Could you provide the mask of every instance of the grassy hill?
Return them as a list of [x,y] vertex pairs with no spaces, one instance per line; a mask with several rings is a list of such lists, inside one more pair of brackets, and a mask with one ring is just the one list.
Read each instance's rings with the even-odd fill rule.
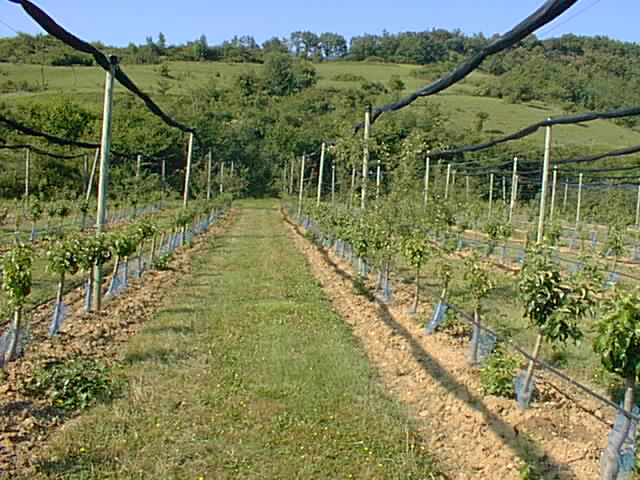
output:
[[[474,73],[468,79],[438,95],[418,101],[409,108],[418,108],[425,102],[436,102],[448,116],[451,122],[460,129],[474,129],[479,111],[489,114],[483,129],[487,137],[509,133],[550,116],[563,115],[562,107],[536,102],[513,104],[500,99],[474,95],[477,88],[495,81],[495,77],[484,73]],[[46,92],[25,92],[0,94],[0,100],[8,103],[41,102],[63,93],[82,103],[101,108],[104,73],[99,67],[61,67],[0,63],[0,85],[10,80],[17,83],[26,82],[34,87],[45,82],[47,86]],[[129,76],[144,90],[150,93],[162,105],[163,95],[175,95],[186,94],[195,87],[214,81],[223,86],[231,86],[237,75],[250,69],[261,70],[263,65],[213,62],[170,62],[169,67],[169,78],[161,77],[159,65],[129,65],[124,68]],[[398,78],[405,83],[405,94],[430,81],[412,74],[419,66],[385,63],[349,62],[328,62],[315,65],[319,78],[318,87],[349,88],[359,88],[363,80],[381,82],[387,85],[392,78]],[[595,121],[587,124],[557,127],[554,133],[554,143],[587,145],[595,152],[640,144],[640,132],[617,125],[609,121]],[[526,140],[526,146],[542,144],[543,131]],[[346,73],[356,80],[350,81],[340,80]],[[116,95],[124,92],[124,87],[116,86]]]

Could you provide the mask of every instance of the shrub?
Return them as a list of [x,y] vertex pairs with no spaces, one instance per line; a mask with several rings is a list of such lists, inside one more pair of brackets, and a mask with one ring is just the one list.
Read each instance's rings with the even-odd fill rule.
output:
[[501,344],[497,344],[492,354],[485,365],[480,368],[480,388],[483,394],[500,396],[510,398],[514,397],[514,386],[513,381],[516,371],[519,366],[519,360],[512,354]]

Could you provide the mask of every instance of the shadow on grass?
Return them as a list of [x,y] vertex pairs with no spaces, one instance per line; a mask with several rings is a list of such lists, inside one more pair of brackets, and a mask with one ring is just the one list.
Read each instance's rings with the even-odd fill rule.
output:
[[173,364],[179,361],[188,359],[190,354],[162,348],[154,348],[145,351],[132,353],[127,354],[124,359],[124,363],[129,364],[149,362],[158,362],[166,365]]
[[194,333],[194,329],[192,327],[184,326],[169,326],[165,327],[154,327],[145,329],[145,333],[150,334],[150,335],[168,333],[185,335]]
[[[461,383],[443,367],[437,359],[428,353],[406,328],[397,322],[386,304],[378,303],[377,308],[381,319],[395,334],[405,339],[413,356],[422,370],[445,388],[451,395],[467,404],[471,408],[481,413],[487,427],[499,436],[507,448],[529,465],[545,475],[552,475],[561,480],[568,480],[574,478],[566,473],[565,466],[523,435],[519,435],[517,430],[485,406],[481,397],[473,392],[465,385]],[[344,270],[332,260],[324,249],[318,248],[325,262],[338,274],[346,280],[353,281],[353,276]],[[288,223],[292,225],[298,234],[303,235],[298,227],[287,219]]]
[[72,474],[87,474],[95,469],[95,465],[107,465],[115,463],[115,459],[105,456],[82,452],[80,453],[69,453],[60,458],[48,459],[41,460],[36,466],[38,472],[46,474],[64,474],[66,476]]

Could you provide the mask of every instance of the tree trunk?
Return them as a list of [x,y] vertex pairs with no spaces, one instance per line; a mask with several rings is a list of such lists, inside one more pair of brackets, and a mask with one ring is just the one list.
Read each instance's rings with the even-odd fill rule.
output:
[[[532,359],[529,363],[525,377],[523,394],[526,395],[527,391],[529,393],[531,381],[535,370],[535,363]],[[532,355],[534,359],[538,359],[539,354],[543,341],[542,335],[538,334]]]
[[[602,480],[616,480],[619,470],[619,464],[618,460],[620,451],[628,435],[632,423],[629,417],[625,416],[619,436],[608,450],[604,466],[602,472]],[[635,382],[635,375],[625,379],[626,387],[624,405],[624,409],[631,413],[633,410],[633,405]]]
[[16,353],[18,344],[19,337],[19,333],[21,325],[22,307],[17,307],[14,311],[11,327],[13,334],[10,339],[9,343],[5,352],[4,361],[4,365],[8,364],[12,360]]
[[417,266],[416,270],[416,274],[414,299],[412,309],[413,313],[417,312],[418,305],[419,301],[420,285],[420,266]]

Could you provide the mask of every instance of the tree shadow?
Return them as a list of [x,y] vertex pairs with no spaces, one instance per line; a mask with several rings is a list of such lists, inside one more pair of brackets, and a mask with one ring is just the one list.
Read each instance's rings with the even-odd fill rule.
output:
[[[575,477],[566,471],[566,465],[553,457],[497,415],[486,407],[481,397],[473,392],[465,385],[461,383],[435,358],[426,351],[415,337],[403,326],[396,321],[388,306],[377,300],[377,308],[380,318],[394,333],[406,341],[413,357],[424,372],[441,385],[452,395],[480,413],[485,421],[486,426],[499,436],[504,444],[508,448],[518,457],[544,475],[544,478],[555,478],[561,480],[573,480]],[[345,280],[353,281],[353,275],[343,269],[330,258],[325,250],[317,248],[325,262],[339,275]],[[294,225],[299,234],[299,229]]]

